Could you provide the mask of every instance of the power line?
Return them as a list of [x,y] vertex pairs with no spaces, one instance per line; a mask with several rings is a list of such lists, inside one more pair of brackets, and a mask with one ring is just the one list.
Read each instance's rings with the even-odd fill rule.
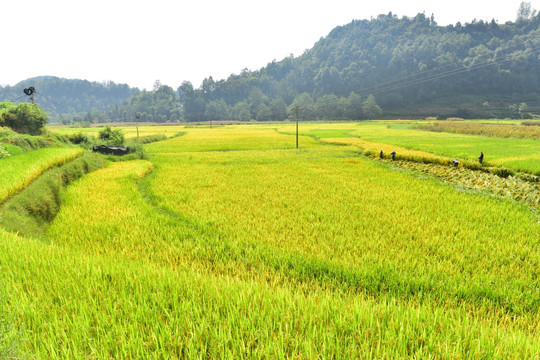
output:
[[[425,72],[421,72],[404,77],[399,79],[393,80],[363,89],[358,95],[363,96],[391,91],[404,87],[419,84],[425,82],[479,69],[484,67],[501,64],[514,59],[514,54],[508,54],[500,59],[489,59],[469,67],[465,67],[438,72],[437,71],[441,69],[448,68],[454,64],[439,67]],[[532,47],[532,54],[540,53],[540,47]],[[506,50],[524,43],[522,42],[505,48],[502,50]],[[401,82],[410,78],[412,80]]]
[[[380,83],[375,87],[386,86],[391,86],[391,84],[400,82],[401,81],[420,76],[424,76],[428,75],[431,76],[430,73],[439,74],[442,70],[456,66],[456,62],[451,64],[448,64],[433,68],[426,71],[414,73],[397,79],[391,80],[384,82]],[[498,48],[497,51],[503,52],[522,45],[525,45],[526,43],[531,41],[531,39],[525,39],[527,40],[520,41],[502,48]],[[494,62],[491,60],[487,60],[483,62]],[[445,70],[445,71],[456,70],[456,69]]]

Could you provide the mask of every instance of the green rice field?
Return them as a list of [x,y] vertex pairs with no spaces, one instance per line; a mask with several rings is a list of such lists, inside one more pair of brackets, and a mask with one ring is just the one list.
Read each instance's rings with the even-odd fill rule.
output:
[[[475,170],[454,170],[443,164],[406,165],[417,157],[474,162],[482,150],[489,165],[527,172],[531,179],[540,171],[540,145],[534,140],[430,132],[413,128],[414,121],[352,123],[300,123],[299,150],[295,143],[295,124],[278,123],[205,127],[167,126],[167,136],[183,132],[180,136],[144,145],[149,160],[116,161],[72,183],[62,195],[62,209],[48,227],[44,238],[26,237],[0,229],[0,333],[0,357],[38,359],[332,359],[536,359],[540,357],[540,219],[537,205],[485,191],[477,182],[470,186]],[[400,166],[365,154],[394,148],[411,156]],[[0,165],[17,158],[34,163],[41,155],[36,152],[0,159]],[[482,172],[482,179],[503,188],[514,179],[495,181]],[[17,189],[22,180],[8,178],[2,188]],[[147,126],[138,128],[147,135],[159,134],[162,129]],[[527,183],[527,191],[538,191],[538,182]],[[134,127],[124,129],[128,138],[133,137]],[[467,181],[444,180],[467,175]],[[434,176],[443,171],[446,178]]]

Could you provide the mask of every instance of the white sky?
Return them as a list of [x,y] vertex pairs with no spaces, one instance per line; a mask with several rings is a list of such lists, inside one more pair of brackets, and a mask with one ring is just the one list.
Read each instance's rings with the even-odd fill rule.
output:
[[[433,13],[439,25],[471,22],[473,19],[490,21],[494,19],[501,24],[515,19],[521,0],[456,0],[452,1],[428,0],[380,0],[376,1],[344,0],[321,1],[314,0],[146,0],[5,0],[0,9],[0,35],[1,43],[0,66],[0,85],[12,85],[30,77],[44,75],[100,81],[112,81],[150,90],[156,79],[176,89],[185,80],[189,80],[197,88],[205,77],[212,76],[216,80],[226,78],[233,73],[238,74],[243,69],[257,70],[273,60],[280,60],[292,53],[297,57],[337,26],[346,24],[355,19],[366,19],[390,12],[398,16],[413,16],[424,11],[427,17]],[[534,9],[540,9],[540,0],[529,0]]]

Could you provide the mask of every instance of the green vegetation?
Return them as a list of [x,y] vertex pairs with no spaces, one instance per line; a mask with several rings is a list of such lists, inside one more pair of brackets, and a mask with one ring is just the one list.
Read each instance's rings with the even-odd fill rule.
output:
[[17,155],[26,152],[28,152],[42,148],[57,146],[66,142],[62,135],[44,136],[34,136],[26,134],[20,134],[8,128],[0,128],[0,144],[12,155]]
[[[463,134],[441,133],[411,129],[411,124],[388,122],[362,122],[350,134],[368,142],[388,144],[389,147],[396,146],[408,149],[417,150],[449,158],[454,158],[475,163],[480,153],[484,151],[486,164],[506,167],[535,174],[540,174],[540,145],[537,140],[529,139],[520,139],[489,137]],[[305,127],[305,131],[318,126],[314,125]],[[285,131],[291,131],[293,127],[284,128]]]
[[[380,122],[365,124],[301,124],[300,149],[296,151],[290,125],[223,126],[218,128],[184,128],[185,135],[145,145],[149,160],[115,162],[70,184],[61,197],[64,203],[41,240],[15,235],[0,229],[0,280],[10,297],[6,300],[18,330],[24,329],[17,348],[24,358],[318,358],[533,358],[540,353],[538,310],[540,304],[538,218],[523,201],[505,200],[496,193],[514,181],[460,168],[413,164],[414,172],[359,156],[358,146],[350,134],[380,137],[380,144],[393,145],[394,132],[416,135],[418,149],[424,147],[423,136],[442,135],[412,129],[404,122],[396,130]],[[448,180],[455,176],[467,181],[446,184],[429,175],[418,176],[422,166]],[[326,145],[316,139],[342,140],[345,146]],[[485,190],[473,188],[475,173],[485,184]],[[425,150],[412,153],[436,157]],[[444,146],[443,138],[432,137]]]
[[5,149],[5,146],[0,143],[0,159],[3,158],[7,157],[11,155],[10,152]]
[[41,134],[48,121],[48,115],[39,106],[28,103],[20,103],[16,105],[8,101],[4,101],[0,103],[0,126],[6,126],[19,133],[35,135]]
[[[24,95],[22,90],[32,85],[39,92],[35,97],[36,103],[46,110],[52,120],[56,122],[68,121],[83,122],[81,121],[98,122],[108,121],[104,116],[103,111],[116,109],[121,103],[138,91],[125,84],[116,84],[112,82],[104,83],[90,82],[85,80],[67,79],[50,76],[42,76],[25,80],[13,86],[0,87],[0,100],[7,99],[17,99]],[[132,121],[135,119],[126,115],[126,121]]]
[[0,160],[0,203],[4,202],[7,198],[17,193],[41,175],[45,171],[53,167],[67,162],[75,158],[83,153],[83,149],[71,148],[43,148],[31,152],[9,157]]
[[101,130],[99,132],[99,140],[107,145],[122,146],[124,145],[125,139],[121,129],[117,128],[112,128],[108,126]]
[[518,21],[501,24],[481,20],[466,24],[438,26],[434,18],[424,14],[400,18],[391,13],[368,20],[356,20],[334,29],[298,58],[288,57],[280,61],[274,61],[259,70],[231,74],[225,81],[207,77],[198,88],[186,81],[177,89],[184,109],[184,119],[191,121],[219,119],[234,119],[281,120],[293,114],[291,105],[302,104],[302,119],[353,119],[380,118],[381,114],[385,118],[424,118],[428,116],[444,119],[448,117],[473,118],[528,118],[540,112],[540,96],[537,85],[540,81],[540,68],[538,59],[540,14],[532,13]]
[[10,231],[18,233],[25,236],[42,237],[47,226],[54,218],[60,209],[62,194],[64,190],[69,184],[85,175],[87,173],[98,169],[104,167],[105,163],[101,156],[87,153],[68,163],[52,169],[25,188],[25,189],[2,205],[0,209],[0,227]]
[[14,99],[21,96],[23,86],[35,86],[40,92],[37,100],[56,122],[64,124],[126,122],[142,121],[163,123],[181,120],[192,122],[219,120],[257,121],[283,120],[294,116],[293,107],[302,106],[302,118],[332,120],[388,118],[504,118],[525,119],[540,115],[540,95],[537,85],[540,81],[538,50],[540,43],[540,14],[532,11],[513,22],[499,24],[495,21],[474,20],[470,23],[439,26],[434,17],[423,14],[400,18],[391,12],[368,20],[354,20],[349,24],[338,26],[298,57],[289,56],[279,61],[274,60],[260,69],[252,71],[245,69],[224,79],[205,78],[200,85],[184,82],[176,89],[156,81],[153,88],[148,90],[131,89],[126,85],[110,83],[102,84],[48,77],[30,79],[13,87],[0,88],[0,99]]
[[0,286],[0,359],[17,359],[17,341],[19,340],[20,334],[16,330],[13,324],[13,315],[7,310],[7,298],[5,286]]

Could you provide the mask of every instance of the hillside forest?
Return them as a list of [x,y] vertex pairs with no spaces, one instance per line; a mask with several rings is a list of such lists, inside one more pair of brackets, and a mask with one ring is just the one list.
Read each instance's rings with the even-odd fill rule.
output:
[[383,118],[446,117],[479,118],[531,118],[540,112],[540,15],[526,3],[521,4],[515,21],[502,24],[475,20],[470,23],[439,26],[434,17],[420,13],[414,17],[400,17],[391,13],[367,20],[356,20],[346,25],[337,27],[298,57],[290,56],[278,61],[274,60],[255,72],[247,69],[217,81],[211,76],[204,79],[198,88],[186,80],[176,89],[156,81],[152,89],[141,90],[124,85],[44,77],[27,80],[15,86],[0,87],[0,97],[10,100],[21,96],[21,88],[32,83],[39,90],[35,100],[49,113],[52,122],[85,122],[90,123],[134,121],[137,114],[139,121],[158,122],[223,120],[282,120],[293,116],[292,108],[300,107],[301,118],[329,120]]

